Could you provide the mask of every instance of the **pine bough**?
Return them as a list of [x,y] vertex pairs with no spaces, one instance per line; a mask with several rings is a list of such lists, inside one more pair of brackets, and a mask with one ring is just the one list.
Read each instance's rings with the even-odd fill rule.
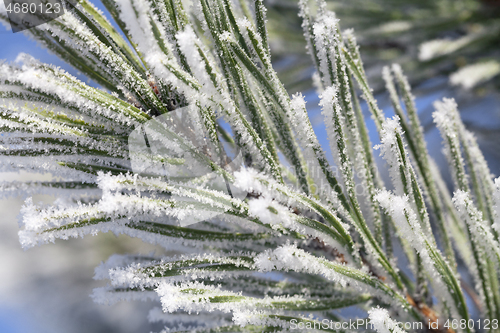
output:
[[[454,100],[436,101],[434,119],[441,133],[456,191],[452,199],[428,151],[409,84],[398,65],[383,69],[383,77],[397,116],[387,119],[372,94],[352,31],[341,32],[336,16],[320,0],[313,6],[301,0],[299,13],[310,54],[318,72],[314,75],[336,169],[329,163],[308,118],[303,95],[289,96],[272,67],[266,28],[266,9],[261,1],[202,0],[189,4],[176,0],[103,0],[120,32],[88,1],[82,0],[59,18],[27,32],[104,88],[93,88],[58,68],[41,63],[22,53],[15,64],[0,64],[1,166],[2,171],[26,170],[54,175],[52,182],[1,183],[3,195],[47,193],[72,198],[49,207],[38,207],[28,198],[22,210],[21,244],[24,248],[68,238],[111,231],[185,253],[177,256],[114,256],[97,268],[95,278],[109,280],[109,286],[95,290],[92,296],[98,304],[135,299],[160,301],[162,307],[151,310],[150,320],[167,322],[171,331],[276,331],[289,329],[292,320],[314,325],[325,319],[336,323],[347,319],[334,310],[355,305],[367,311],[376,331],[401,332],[393,323],[407,321],[427,323],[451,318],[468,325],[451,326],[448,331],[473,331],[469,297],[485,319],[500,319],[499,265],[500,261],[500,178],[494,181],[473,135],[463,126]],[[193,148],[188,137],[176,136],[175,149],[187,149],[197,163],[205,163],[208,169],[248,195],[242,200],[210,187],[205,177],[158,177],[132,172],[127,141],[131,132],[155,117],[182,108],[193,122],[192,135],[215,149],[215,154]],[[246,164],[235,171],[224,166],[216,156],[227,147],[240,148]],[[364,99],[381,138],[376,148],[371,144],[357,95]],[[383,184],[372,148],[380,151],[388,166],[392,184]],[[177,163],[189,171],[190,161],[166,157],[162,164]],[[187,226],[178,225],[187,214],[205,221]],[[458,273],[457,262],[465,263],[459,273],[471,276],[475,284],[468,287]]]

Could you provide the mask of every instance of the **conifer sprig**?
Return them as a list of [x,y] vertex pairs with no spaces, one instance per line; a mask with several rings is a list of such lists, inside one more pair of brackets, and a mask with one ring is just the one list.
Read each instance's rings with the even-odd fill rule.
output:
[[[128,235],[184,254],[173,256],[113,256],[96,269],[96,278],[109,281],[108,286],[94,290],[93,297],[99,303],[138,299],[158,301],[161,306],[150,313],[151,321],[166,321],[170,331],[277,331],[291,329],[298,322],[332,332],[336,326],[318,326],[322,322],[337,323],[347,319],[335,310],[356,306],[366,311],[377,332],[401,332],[393,327],[396,321],[420,321],[427,330],[429,321],[453,319],[469,323],[472,318],[466,297],[478,299],[482,318],[500,319],[499,271],[500,265],[500,178],[494,181],[473,135],[461,124],[455,102],[446,99],[436,103],[434,118],[441,132],[455,182],[454,195],[450,194],[428,151],[410,87],[398,64],[383,70],[383,76],[397,116],[387,120],[371,90],[352,30],[342,32],[335,14],[320,0],[315,7],[305,0],[299,2],[304,33],[317,73],[318,92],[334,162],[328,160],[309,118],[303,95],[290,96],[273,68],[266,26],[266,8],[263,1],[199,0],[190,5],[178,0],[107,0],[103,2],[121,31],[116,31],[104,15],[86,0],[81,0],[58,19],[26,31],[103,88],[92,88],[57,67],[41,63],[27,55],[20,55],[15,64],[0,63],[1,171],[26,170],[53,174],[53,181],[1,184],[2,195],[47,193],[70,198],[66,204],[41,207],[28,198],[22,210],[20,241],[24,248],[64,239],[109,231]],[[363,98],[378,130],[380,146],[371,144],[358,95]],[[373,153],[379,149],[388,166],[392,184],[384,183]],[[460,271],[473,276],[475,285],[465,289],[456,265],[465,262]],[[468,324],[448,331],[475,331]],[[182,324],[171,326],[172,317]],[[184,119],[181,127],[173,120]],[[394,252],[399,244],[404,252]]]

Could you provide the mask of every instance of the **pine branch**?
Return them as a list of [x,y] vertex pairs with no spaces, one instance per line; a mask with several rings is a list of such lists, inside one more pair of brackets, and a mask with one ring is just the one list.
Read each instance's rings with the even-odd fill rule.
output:
[[[58,68],[41,63],[26,55],[19,55],[18,64],[0,64],[0,171],[30,170],[53,175],[49,182],[1,182],[1,195],[27,195],[21,214],[20,242],[23,248],[106,231],[127,235],[183,253],[177,256],[114,256],[96,269],[96,279],[109,280],[109,286],[94,290],[93,300],[103,304],[132,299],[153,300],[162,306],[149,314],[152,321],[176,321],[175,330],[203,331],[275,331],[292,329],[295,322],[328,331],[340,331],[322,323],[340,323],[345,320],[335,310],[355,306],[364,311],[378,332],[403,332],[393,323],[409,319],[426,325],[430,321],[456,319],[468,323],[473,313],[466,303],[465,291],[474,295],[483,318],[492,320],[500,317],[499,271],[500,263],[500,178],[494,181],[475,139],[460,121],[456,105],[451,99],[436,103],[434,117],[443,139],[455,185],[453,200],[428,151],[409,83],[398,65],[385,68],[382,74],[397,117],[386,119],[373,93],[352,31],[341,32],[337,16],[320,0],[315,8],[305,0],[299,3],[305,39],[316,70],[317,85],[334,163],[328,161],[301,94],[290,96],[273,68],[264,2],[257,0],[254,5],[244,0],[201,0],[190,7],[178,0],[157,1],[145,0],[103,1],[119,30],[87,1],[80,0],[61,17],[26,31],[103,88],[92,88]],[[381,145],[372,148],[358,95],[360,91],[376,125]],[[30,196],[40,193],[68,197],[68,205],[35,206]],[[393,189],[382,181],[383,166],[373,156],[378,148],[387,163]],[[459,271],[472,275],[476,286],[462,288]],[[404,253],[395,253],[399,242]],[[472,326],[460,329],[471,333]],[[374,12],[368,7],[358,10]]]

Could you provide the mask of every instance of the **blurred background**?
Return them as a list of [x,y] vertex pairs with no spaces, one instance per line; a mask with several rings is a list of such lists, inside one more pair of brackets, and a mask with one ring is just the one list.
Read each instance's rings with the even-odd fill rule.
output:
[[[353,28],[358,39],[370,82],[387,116],[394,115],[388,97],[384,92],[380,74],[383,66],[398,62],[403,67],[413,87],[429,150],[442,169],[446,171],[446,162],[441,152],[441,139],[432,121],[433,102],[444,97],[454,97],[457,101],[466,127],[473,131],[494,175],[500,176],[500,0],[328,0],[328,7],[337,13],[342,29]],[[94,267],[114,253],[149,253],[158,249],[125,236],[117,237],[111,234],[61,241],[24,252],[17,241],[18,215],[25,198],[2,197],[0,192],[0,332],[11,333],[35,331],[39,333],[120,332],[142,332],[159,331],[163,325],[147,323],[147,313],[153,304],[135,303],[121,303],[111,306],[95,305],[89,296],[93,288],[103,284],[92,279]],[[267,0],[268,22],[274,64],[290,93],[301,91],[305,96],[314,127],[324,147],[328,147],[325,131],[317,104],[319,100],[310,79],[314,71],[303,40],[296,0]],[[92,85],[91,81],[20,33],[14,33],[7,27],[0,31],[0,58],[12,63],[20,52],[26,52],[45,62],[57,65]],[[0,173],[0,181],[43,180],[46,175]],[[57,199],[47,194],[33,197],[34,202],[50,203]],[[368,119],[372,142],[376,145],[378,140],[374,126]],[[100,1],[90,0],[100,9],[107,14]]]

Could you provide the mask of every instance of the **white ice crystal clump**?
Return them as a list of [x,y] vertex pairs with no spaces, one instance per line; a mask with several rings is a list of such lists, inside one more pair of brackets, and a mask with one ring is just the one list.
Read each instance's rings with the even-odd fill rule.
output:
[[416,250],[422,259],[423,265],[429,275],[435,293],[441,301],[444,301],[451,309],[452,314],[458,317],[458,311],[453,300],[452,293],[447,287],[443,280],[443,278],[436,267],[437,263],[432,259],[429,252],[433,252],[433,258],[439,251],[427,238],[422,229],[416,214],[411,206],[407,196],[397,196],[385,190],[378,192],[375,198],[393,219],[399,234],[403,238]]
[[392,320],[387,309],[377,307],[372,309],[368,311],[369,319],[370,317],[370,322],[378,333],[405,333],[405,331],[400,327],[396,321]]
[[235,185],[240,188],[249,192],[264,194],[265,196],[272,197],[271,191],[269,193],[269,188],[257,180],[260,177],[265,177],[265,175],[252,168],[247,168],[239,171],[235,172],[234,177],[235,175]]
[[382,157],[385,159],[389,166],[389,172],[396,194],[400,196],[404,194],[404,189],[410,185],[408,184],[403,184],[400,172],[400,168],[404,166],[398,146],[397,135],[401,137],[403,133],[400,125],[398,116],[394,116],[393,118],[387,118],[385,122],[382,124],[381,139],[381,144],[374,147],[374,149],[380,149]]
[[191,27],[192,26],[187,26],[184,31],[177,33],[176,38],[178,42],[181,51],[186,57],[194,76],[203,87],[205,93],[216,96],[218,93],[212,82],[209,77],[204,63],[200,55],[198,48],[201,48],[201,43]]
[[[453,165],[458,167],[464,165],[463,158],[459,150],[460,145],[458,133],[458,127],[456,118],[458,113],[456,103],[454,99],[444,98],[443,101],[437,101],[434,103],[435,111],[432,116],[441,134],[445,148],[445,153],[448,159]],[[462,169],[460,168],[452,172],[456,188],[462,188],[467,181],[466,177]],[[455,161],[452,159],[458,159]]]
[[[252,269],[254,269],[253,263],[243,258],[248,253],[231,253],[233,256],[222,256],[207,254],[200,255],[194,254],[189,255],[175,256],[168,258],[157,259],[143,258],[139,257],[125,267],[115,267],[109,269],[109,279],[113,287],[134,288],[142,289],[147,288],[153,288],[164,282],[173,283],[187,282],[199,279],[204,279],[213,281],[231,278],[236,278],[250,275]],[[213,270],[209,267],[216,268],[222,265],[230,265],[242,269],[235,271]],[[171,276],[157,276],[159,272],[171,272],[172,271],[181,270],[181,273]],[[105,266],[109,266],[106,262]]]
[[[346,156],[348,154],[346,146],[343,151],[339,151],[338,142],[340,138],[337,131],[342,129],[337,127],[334,118],[338,117],[339,123],[344,124],[345,123],[343,114],[340,111],[340,107],[338,99],[338,88],[335,86],[328,86],[323,92],[320,97],[320,102],[319,104],[322,108],[322,114],[324,118],[331,150],[335,163],[341,170],[345,170],[351,167],[351,165],[345,165],[342,162],[342,155]],[[351,181],[343,177],[343,181],[346,182]],[[347,173],[342,172],[342,176]]]
[[[243,169],[234,173],[235,177],[235,186],[250,193],[259,194],[261,197],[257,200],[253,200],[249,203],[255,216],[261,216],[273,226],[281,225],[290,229],[316,237],[335,247],[338,245],[333,239],[306,226],[297,223],[299,217],[291,213],[287,207],[293,206],[311,210],[316,213],[321,214],[321,212],[307,204],[312,202],[316,205],[321,206],[320,202],[312,198],[305,199],[297,196],[292,195],[289,188],[277,183],[273,180],[265,175],[253,169]],[[349,232],[349,226],[342,222],[338,221],[338,223],[345,232]],[[335,212],[331,212],[331,215],[336,218]],[[343,252],[343,246],[338,249]]]
[[250,200],[249,205],[249,214],[258,218],[264,223],[272,225],[277,224],[282,224],[286,227],[289,227],[293,222],[290,216],[290,212],[287,208],[280,205],[276,203],[277,202],[268,198],[262,197],[261,198]]
[[296,215],[288,208],[267,196],[264,195],[259,198],[250,200],[248,204],[248,212],[250,216],[258,218],[262,222],[269,225],[276,230],[282,230],[283,228],[303,234],[312,236],[335,248],[339,249],[339,252],[350,258],[350,254],[346,251],[343,248],[336,240],[331,237],[326,236],[322,233],[308,226],[301,222],[300,218]]
[[495,208],[494,215],[494,223],[493,227],[499,234],[500,232],[500,177],[495,179],[494,196],[493,198],[494,202],[494,210]]
[[234,182],[235,186],[249,193],[258,194],[266,198],[274,200],[286,206],[290,206],[296,204],[300,204],[297,199],[290,196],[290,190],[288,187],[278,183],[273,179],[265,174],[252,168],[241,169],[241,170],[234,172],[235,181]]
[[[102,232],[112,231],[116,234],[124,233],[130,236],[140,238],[149,243],[161,245],[166,248],[174,248],[183,244],[197,247],[211,243],[225,246],[219,241],[187,239],[154,233],[143,230],[134,229],[133,224],[144,220],[172,225],[180,219],[187,217],[203,220],[212,216],[212,212],[222,213],[242,202],[216,191],[203,190],[205,195],[201,195],[189,187],[179,187],[171,186],[159,179],[143,179],[136,176],[126,175],[111,176],[110,174],[99,173],[98,180],[99,185],[103,192],[101,200],[91,205],[82,204],[66,207],[41,208],[34,205],[31,199],[27,200],[23,210],[23,217],[22,222],[24,229],[19,232],[20,242],[24,248],[55,241],[56,238],[64,239]],[[140,195],[140,191],[157,190],[162,188],[169,189],[178,198],[162,200]],[[136,194],[124,194],[119,191],[128,190],[134,190]]]
[[[41,209],[33,204],[32,198],[26,199],[25,204],[21,210],[23,214],[21,225],[25,227],[19,231],[19,239],[22,246],[25,249],[41,244],[52,242],[57,238],[67,239],[70,237],[82,236],[86,233],[80,230],[72,229],[64,230],[63,226],[79,219],[85,220],[86,219],[98,218],[102,216],[96,207],[81,204],[75,207],[65,208],[52,207],[45,209]],[[98,230],[95,229],[87,233],[91,233],[96,234]],[[57,232],[58,236],[54,236]]]
[[[299,295],[293,296],[281,296],[258,298],[243,296],[241,292],[235,292],[224,290],[218,287],[205,284],[197,281],[191,282],[184,282],[176,284],[162,281],[155,290],[161,300],[162,308],[165,313],[173,313],[180,310],[189,313],[211,312],[218,311],[225,313],[236,313],[232,320],[239,324],[250,320],[243,315],[244,314],[251,316],[256,315],[258,316],[264,313],[259,309],[272,309],[276,307],[276,304],[283,302],[304,302],[306,299]],[[231,302],[219,302],[219,298],[228,298]]]
[[478,249],[476,250],[483,252],[494,262],[500,263],[500,248],[499,244],[495,239],[489,225],[487,225],[483,218],[482,214],[475,206],[468,193],[457,189],[452,200],[463,221],[465,221],[470,231],[476,245],[483,250]]
[[[162,297],[163,312],[174,313],[171,317],[175,319],[176,311],[182,310],[189,314],[194,313],[198,314],[218,312],[227,313],[233,313],[232,321],[235,324],[243,327],[249,324],[258,325],[273,324],[281,326],[286,326],[285,321],[275,320],[271,320],[266,314],[270,311],[255,310],[256,302],[272,304],[271,302],[281,300],[277,298],[270,299],[268,298],[255,301],[250,300],[246,301],[238,301],[237,298],[243,298],[241,295],[223,291],[198,284],[186,284],[179,286],[161,284],[156,290]],[[215,302],[211,302],[212,298],[223,297],[233,298],[237,301],[223,303]],[[295,297],[285,299],[291,301],[301,302],[303,300]],[[213,321],[204,323],[209,326],[213,326]],[[222,322],[227,324],[229,322],[222,320]]]
[[[97,123],[102,127],[103,123],[106,127],[122,133],[125,129],[122,125],[129,126],[135,126],[140,121],[146,120],[145,116],[139,114],[138,110],[129,105],[109,96],[95,88],[86,86],[76,78],[56,67],[43,64],[28,55],[22,53],[17,56],[16,62],[22,65],[21,68],[12,67],[5,64],[0,64],[0,80],[4,81],[17,82],[24,86],[20,92],[31,94],[26,88],[30,88],[37,92],[41,92],[60,99],[62,106],[72,106],[78,108],[78,114],[85,117],[83,119],[87,121]],[[73,113],[74,108],[65,108],[66,112]],[[94,95],[92,99],[88,99],[90,95]]]
[[295,94],[292,98],[290,105],[291,112],[290,119],[300,145],[301,145],[304,150],[304,157],[308,164],[309,173],[319,188],[315,190],[322,196],[328,195],[327,196],[340,207],[338,203],[337,193],[331,190],[326,177],[325,172],[320,165],[320,161],[326,161],[326,158],[312,127],[308,116],[304,98],[301,94]]
[[333,78],[330,78],[329,63],[333,55],[329,54],[329,50],[333,50],[333,46],[338,42],[336,33],[336,29],[338,22],[338,20],[333,12],[327,12],[317,19],[313,26],[313,32],[314,38],[317,48],[317,56],[320,62],[319,65],[320,70],[323,74],[323,84],[327,86],[331,85]]
[[350,279],[321,264],[320,260],[293,245],[285,245],[273,250],[268,250],[256,256],[255,263],[259,270],[265,272],[275,270],[293,271],[321,275],[331,281],[338,283],[342,286],[345,287],[348,281],[352,282],[356,285],[359,284],[355,281],[350,281]]
[[120,17],[127,26],[128,30],[137,46],[139,51],[143,54],[146,62],[152,69],[156,76],[164,79],[191,98],[196,98],[198,95],[191,87],[171,73],[168,66],[181,70],[174,57],[173,48],[170,42],[171,38],[165,34],[166,29],[158,29],[163,41],[163,47],[167,49],[167,54],[163,51],[155,37],[152,24],[157,26],[162,26],[147,1],[139,1],[121,0],[116,2],[120,11]]
[[487,81],[496,76],[500,73],[500,63],[496,61],[492,60],[491,61],[483,62],[465,66],[450,75],[450,83],[453,85],[459,85],[466,89],[470,89],[474,87],[483,82]]

